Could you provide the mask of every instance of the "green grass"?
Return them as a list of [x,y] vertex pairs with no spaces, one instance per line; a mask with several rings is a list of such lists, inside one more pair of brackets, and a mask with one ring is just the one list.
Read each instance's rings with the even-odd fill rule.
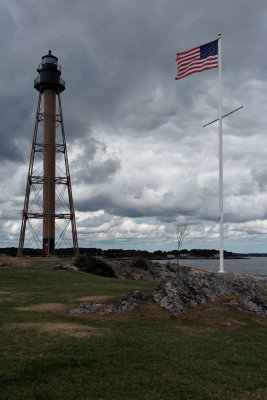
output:
[[[64,303],[66,307],[79,302],[77,298],[93,295],[123,295],[134,289],[152,292],[155,283],[105,278],[81,272],[55,270],[44,267],[0,268],[0,316],[1,320],[0,339],[0,399],[19,400],[62,400],[117,400],[209,400],[213,399],[236,400],[267,399],[267,321],[232,309],[221,301],[201,308],[180,318],[174,318],[167,314],[148,307],[114,319],[71,315],[63,311],[24,311],[16,309],[42,303]],[[90,328],[97,334],[86,336],[69,336],[67,330],[45,331],[37,327],[53,324],[79,324],[83,329]],[[221,324],[226,320],[233,323],[229,329]]]

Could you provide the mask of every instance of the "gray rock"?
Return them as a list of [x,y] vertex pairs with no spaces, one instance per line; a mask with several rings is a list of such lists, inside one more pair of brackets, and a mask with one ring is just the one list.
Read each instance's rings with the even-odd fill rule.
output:
[[91,302],[86,302],[82,303],[77,307],[69,311],[70,313],[75,314],[93,313],[101,315],[105,315],[113,313],[121,313],[127,311],[131,311],[142,304],[145,304],[147,301],[152,300],[152,296],[138,290],[131,292],[126,296],[123,296],[119,302],[114,304],[114,303],[105,304],[101,303]]
[[232,323],[228,321],[224,321],[222,324],[223,326],[230,327],[233,325]]
[[[179,315],[183,312],[195,307],[200,304],[213,301],[218,298],[231,295],[239,295],[262,296],[267,294],[267,288],[264,282],[248,275],[236,274],[231,274],[231,276],[223,276],[223,275],[200,270],[181,267],[173,273],[172,271],[158,284],[153,295],[153,298],[155,302],[175,315]],[[259,304],[258,308],[250,303],[250,307],[263,315],[264,306]],[[245,306],[248,310],[249,305]]]
[[56,263],[53,267],[54,269],[68,271],[66,270],[77,271],[80,270],[76,267],[72,265],[65,265],[60,263]]
[[240,310],[244,309],[247,311],[251,312],[260,316],[267,317],[267,303],[263,301],[263,300],[256,296],[247,296],[236,300],[234,303],[232,300],[231,305],[232,305],[236,307]]

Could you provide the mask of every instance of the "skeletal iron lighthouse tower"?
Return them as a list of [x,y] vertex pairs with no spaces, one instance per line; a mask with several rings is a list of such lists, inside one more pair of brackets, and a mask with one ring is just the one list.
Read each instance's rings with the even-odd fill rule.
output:
[[34,131],[24,204],[18,252],[19,257],[23,254],[24,243],[29,230],[30,242],[35,241],[42,247],[43,255],[48,256],[54,253],[56,248],[63,244],[69,244],[66,240],[67,231],[71,231],[72,242],[74,255],[78,255],[78,243],[70,176],[60,94],[65,88],[65,83],[61,77],[61,68],[56,57],[50,52],[44,56],[37,70],[39,75],[34,82],[34,87],[39,93]]

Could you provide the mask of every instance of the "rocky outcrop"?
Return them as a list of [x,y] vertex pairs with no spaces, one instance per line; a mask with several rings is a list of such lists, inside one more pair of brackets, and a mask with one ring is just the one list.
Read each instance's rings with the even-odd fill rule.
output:
[[[265,283],[251,276],[236,273],[228,274],[222,274],[187,268],[179,268],[176,272],[172,272],[163,280],[158,284],[153,295],[153,298],[155,302],[172,313],[178,315],[201,304],[212,301],[218,298],[232,295],[245,297],[250,299],[251,305],[256,297],[267,295],[267,288]],[[242,303],[244,308],[249,309],[248,301]],[[253,306],[250,307],[251,311]]]
[[70,313],[76,314],[93,313],[101,315],[120,313],[126,311],[131,311],[138,306],[145,303],[150,300],[152,300],[152,296],[145,293],[141,291],[135,290],[137,291],[130,292],[127,296],[123,296],[119,302],[114,304],[115,303],[104,304],[91,301],[82,303],[77,307],[71,310],[70,309]]
[[260,298],[256,296],[245,296],[245,297],[233,300],[228,303],[229,304],[240,310],[244,309],[260,316],[267,317],[267,303],[265,302]]
[[113,271],[115,276],[120,279],[143,280],[154,280],[159,281],[163,279],[168,276],[171,271],[176,271],[178,267],[174,264],[164,264],[166,265],[156,263],[146,260],[141,260],[140,265],[138,265],[138,260],[112,260],[106,261]]
[[235,307],[245,309],[256,314],[267,317],[267,304],[263,301],[262,297],[267,295],[267,287],[265,282],[251,276],[237,273],[228,273],[222,274],[209,272],[193,268],[181,267],[169,265],[167,266],[149,266],[144,272],[146,278],[150,274],[154,280],[159,281],[152,296],[139,291],[134,291],[121,298],[120,302],[107,304],[92,302],[86,302],[82,303],[77,307],[70,311],[72,313],[94,313],[102,315],[130,311],[142,304],[152,301],[177,316],[201,304],[214,301],[219,298],[230,296],[235,296],[235,300],[231,301],[229,304]]

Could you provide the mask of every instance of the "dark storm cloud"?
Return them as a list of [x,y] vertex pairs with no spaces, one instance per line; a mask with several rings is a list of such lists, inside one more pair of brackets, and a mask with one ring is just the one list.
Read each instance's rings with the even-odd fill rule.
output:
[[[32,126],[29,132],[29,122],[31,119],[32,115],[28,108],[24,98],[18,97],[16,93],[11,95],[7,94],[5,98],[1,97],[0,102],[1,113],[0,136],[1,145],[0,148],[0,161],[2,160],[25,161],[25,157],[29,157],[30,143],[32,139],[33,130]],[[26,148],[25,144],[25,139],[29,145]]]
[[120,167],[120,161],[116,155],[110,155],[108,154],[106,145],[92,137],[90,139],[86,140],[79,144],[79,152],[72,164],[73,164],[72,172],[74,177],[74,183],[95,183],[99,184],[110,180],[119,169]]
[[[202,7],[195,7],[196,1],[165,2],[152,0],[142,2],[142,7],[137,3],[117,1],[79,2],[64,1],[36,3],[28,0],[22,4],[17,1],[3,7],[8,17],[1,28],[15,50],[7,52],[9,69],[12,64],[13,75],[17,73],[26,79],[23,91],[34,77],[33,71],[49,46],[53,49],[63,64],[63,76],[66,80],[67,93],[63,95],[64,112],[67,129],[70,134],[68,140],[72,141],[73,137],[82,136],[96,123],[104,125],[115,124],[130,127],[135,134],[148,132],[165,123],[174,112],[173,101],[168,104],[168,108],[162,112],[166,99],[167,91],[171,92],[175,70],[175,52],[197,44],[196,40],[211,40],[218,30],[225,32],[225,51],[224,64],[231,76],[235,67],[240,71],[242,63],[251,68],[258,64],[256,61],[260,48],[253,43],[257,42],[255,25],[264,27],[264,12],[258,12],[262,8],[266,12],[266,4],[261,0],[255,8],[248,2],[236,1],[235,6],[230,2],[205,1]],[[183,116],[194,95],[203,90],[202,79],[180,82],[181,90],[177,89],[177,106]],[[158,106],[160,113],[148,106],[153,102],[157,86],[163,90],[162,98]],[[27,94],[31,93],[27,86]],[[29,101],[29,106],[34,103]]]

